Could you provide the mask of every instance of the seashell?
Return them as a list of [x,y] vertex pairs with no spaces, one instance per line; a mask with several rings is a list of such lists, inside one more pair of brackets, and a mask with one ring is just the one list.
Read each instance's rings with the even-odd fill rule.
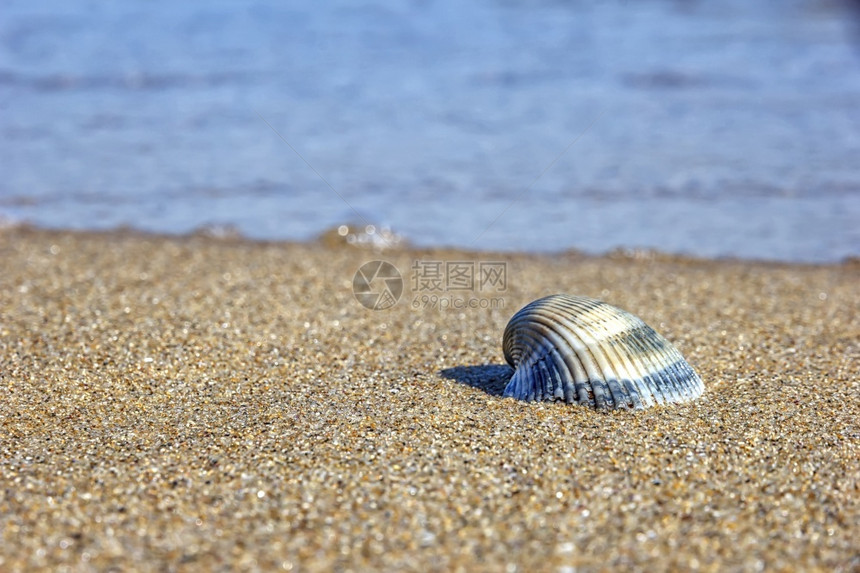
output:
[[560,401],[583,404],[596,408],[627,408],[640,409],[655,405],[693,400],[703,393],[704,387],[699,376],[671,343],[634,315],[596,299],[559,294],[537,300],[524,307],[511,318],[504,332],[503,347],[505,358],[515,371],[504,391],[504,396],[530,401]]

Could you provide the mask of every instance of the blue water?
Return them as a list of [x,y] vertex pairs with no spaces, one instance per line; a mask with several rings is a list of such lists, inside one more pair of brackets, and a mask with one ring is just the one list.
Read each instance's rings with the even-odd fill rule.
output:
[[230,2],[2,0],[0,10],[0,219],[49,227],[99,229],[127,226],[151,231],[185,233],[206,225],[229,225],[252,238],[309,239],[342,222],[364,222],[390,226],[416,244],[505,250],[602,252],[618,247],[641,247],[697,255],[822,262],[860,255],[860,23],[850,4],[833,0],[620,2],[481,0],[342,2]]

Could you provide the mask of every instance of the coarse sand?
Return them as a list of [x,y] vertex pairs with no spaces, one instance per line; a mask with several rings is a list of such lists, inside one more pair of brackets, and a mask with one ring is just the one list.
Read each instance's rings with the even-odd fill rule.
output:
[[[231,571],[426,571],[759,570],[860,571],[860,266],[857,260],[822,266],[697,260],[640,251],[591,258],[572,252],[550,256],[407,249],[378,252],[324,241],[310,244],[266,243],[213,236],[163,237],[127,232],[97,233],[54,232],[17,227],[0,230],[0,570]],[[596,411],[577,405],[520,402],[500,395],[510,371],[501,355],[501,336],[509,316],[529,301],[556,291],[594,296],[637,314],[676,345],[705,381],[705,396],[692,403],[634,411]],[[353,277],[361,264],[378,259],[394,264],[403,277],[403,296],[388,310],[367,310],[353,296]],[[500,282],[482,273],[493,267],[505,271]]]

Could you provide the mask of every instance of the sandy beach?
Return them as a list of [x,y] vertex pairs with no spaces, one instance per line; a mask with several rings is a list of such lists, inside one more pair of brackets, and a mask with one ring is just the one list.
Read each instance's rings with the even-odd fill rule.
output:
[[[821,266],[698,260],[648,253],[623,253],[599,258],[570,253],[548,256],[405,249],[377,253],[329,241],[309,244],[261,243],[212,236],[162,237],[131,233],[78,233],[9,228],[0,232],[0,570],[231,571],[413,571],[772,570],[860,571],[860,263]],[[576,405],[520,402],[500,396],[509,371],[502,356],[501,335],[511,314],[530,301],[559,291],[596,297],[635,313],[673,342],[704,379],[705,395],[693,403],[635,411],[598,412]],[[404,279],[399,302],[386,310],[367,310],[353,295],[354,274],[363,263],[379,259],[395,265]],[[506,281],[438,292],[422,281],[435,263],[500,264]]]

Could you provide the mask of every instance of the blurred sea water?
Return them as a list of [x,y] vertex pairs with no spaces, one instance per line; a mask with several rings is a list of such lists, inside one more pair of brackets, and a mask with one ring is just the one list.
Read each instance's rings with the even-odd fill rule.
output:
[[57,228],[100,229],[128,226],[154,232],[186,233],[206,225],[234,227],[250,238],[306,240],[347,221],[389,226],[417,245],[545,252],[572,248],[597,253],[623,246],[697,255],[824,263],[860,254],[860,35],[856,3],[827,0],[740,1],[652,0],[620,2],[481,0],[461,4],[452,0],[291,2],[47,1],[4,0],[0,11],[0,219]]

